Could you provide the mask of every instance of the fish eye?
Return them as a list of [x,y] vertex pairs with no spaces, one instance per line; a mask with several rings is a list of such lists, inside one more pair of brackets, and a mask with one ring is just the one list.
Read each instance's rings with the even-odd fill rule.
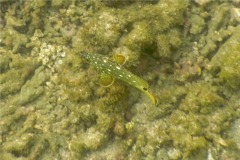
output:
[[143,90],[147,91],[147,88],[144,87]]

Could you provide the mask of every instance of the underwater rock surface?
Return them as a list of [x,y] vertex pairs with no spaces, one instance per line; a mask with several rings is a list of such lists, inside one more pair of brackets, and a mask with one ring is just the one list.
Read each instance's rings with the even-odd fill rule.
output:
[[[2,160],[17,159],[64,159],[150,159],[177,160],[206,159],[210,160],[227,159],[240,159],[239,137],[240,99],[240,4],[237,0],[230,1],[188,0],[157,0],[143,1],[135,0],[127,2],[119,0],[111,1],[89,1],[37,0],[7,1],[1,0],[0,5],[0,155]],[[123,55],[127,60],[123,67],[149,82],[149,90],[158,98],[158,105],[154,106],[149,99],[137,90],[121,81],[116,80],[110,87],[104,87],[99,84],[100,72],[78,55],[83,52],[100,54],[109,59],[119,54]]]

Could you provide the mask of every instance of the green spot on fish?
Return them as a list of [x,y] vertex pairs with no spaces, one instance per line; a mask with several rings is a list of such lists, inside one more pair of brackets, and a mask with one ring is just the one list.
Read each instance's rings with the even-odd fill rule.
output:
[[157,104],[157,100],[156,99],[148,90],[149,86],[147,82],[141,78],[133,74],[129,71],[124,68],[120,65],[99,54],[90,54],[83,52],[79,55],[87,60],[99,70],[104,73],[109,75],[117,79],[121,80],[134,87],[138,89],[148,96],[155,105]]

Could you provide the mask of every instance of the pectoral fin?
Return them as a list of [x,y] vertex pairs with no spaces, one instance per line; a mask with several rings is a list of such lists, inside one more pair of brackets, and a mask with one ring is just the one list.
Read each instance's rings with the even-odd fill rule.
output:
[[114,54],[112,58],[113,61],[122,66],[126,63],[127,59],[127,57],[125,55],[121,54]]
[[102,74],[101,72],[100,79],[100,84],[105,87],[109,87],[110,86],[114,83],[115,79],[111,76],[108,74],[103,72]]

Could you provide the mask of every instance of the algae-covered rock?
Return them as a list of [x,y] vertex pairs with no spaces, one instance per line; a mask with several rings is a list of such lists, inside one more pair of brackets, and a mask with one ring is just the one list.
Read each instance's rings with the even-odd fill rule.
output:
[[[5,142],[4,149],[11,152],[16,152],[16,154],[19,154],[20,152],[25,152],[23,151],[27,152],[28,145],[30,145],[30,144],[33,139],[34,138],[32,134],[25,134],[20,137],[18,138],[20,139],[15,139],[6,143]],[[22,154],[24,153],[20,153]]]
[[5,55],[0,55],[1,56],[0,63],[0,68],[1,66],[0,71],[1,73],[9,69],[9,63],[11,62],[11,58],[9,56]]
[[[84,151],[85,152],[89,150],[95,150],[101,147],[106,138],[107,138],[106,135],[100,132],[95,130],[94,128],[90,128],[87,132],[79,135],[73,138],[71,142],[70,143],[70,150],[74,153],[76,157],[81,157]],[[81,141],[78,140],[82,139],[81,140]]]
[[[239,5],[238,1],[181,0],[119,1],[98,1],[54,0],[50,2],[43,0],[33,1],[29,0],[15,1],[4,1],[0,2],[0,26],[1,30],[0,39],[0,155],[1,159],[118,159],[162,159],[166,160],[175,159],[239,159],[239,143],[237,139],[238,128],[236,127],[240,113],[238,91],[239,85],[239,43]],[[159,101],[156,105],[151,104],[146,97],[130,86],[116,79],[113,84],[105,87],[99,83],[101,72],[78,55],[83,51],[87,54],[100,54],[110,61],[119,62],[117,58],[121,57],[123,67],[148,82],[150,88],[145,88]]]
[[27,103],[32,101],[38,97],[43,94],[44,90],[43,88],[43,84],[49,79],[49,75],[46,73],[41,72],[42,68],[41,67],[37,69],[34,76],[33,76],[31,81],[26,82],[22,87],[19,95],[16,96],[13,100],[13,104],[16,105],[23,105]]
[[185,98],[182,102],[180,106],[180,109],[188,112],[199,112],[203,114],[205,114],[210,113],[215,111],[216,107],[219,107],[224,105],[224,101],[222,97],[221,96],[217,94],[217,88],[206,83],[194,83],[189,86],[189,91]]
[[122,45],[126,46],[131,50],[136,50],[140,51],[144,49],[144,48],[148,48],[152,46],[153,44],[153,37],[151,31],[151,29],[148,23],[144,21],[140,21],[139,23],[134,23],[133,28],[129,34],[126,34],[128,35],[121,40]]
[[2,63],[4,68],[2,69],[5,69],[4,73],[1,73],[0,78],[0,82],[1,84],[0,89],[0,93],[1,97],[4,97],[10,94],[11,94],[15,93],[21,89],[22,85],[26,82],[28,78],[32,76],[34,71],[39,64],[38,64],[36,60],[26,59],[23,57],[19,55],[15,55],[11,53],[7,52],[3,55]]
[[220,47],[217,53],[213,57],[210,63],[210,64],[212,67],[212,69],[216,71],[217,69],[221,69],[220,70],[218,74],[221,79],[226,84],[230,87],[236,89],[238,89],[240,86],[240,72],[239,74],[240,67],[239,63],[240,59],[240,31],[240,27],[237,27],[235,31],[232,36],[228,39],[224,45]]
[[191,18],[191,22],[192,26],[191,25],[190,33],[194,34],[198,34],[201,33],[201,32],[203,29],[205,25],[205,22],[203,18],[197,15],[193,15]]
[[181,37],[181,33],[177,30],[171,30],[167,33],[159,34],[157,37],[157,42],[158,52],[160,56],[161,57],[165,58],[167,57],[171,57],[171,56],[177,48],[181,45],[182,41],[180,37]]

